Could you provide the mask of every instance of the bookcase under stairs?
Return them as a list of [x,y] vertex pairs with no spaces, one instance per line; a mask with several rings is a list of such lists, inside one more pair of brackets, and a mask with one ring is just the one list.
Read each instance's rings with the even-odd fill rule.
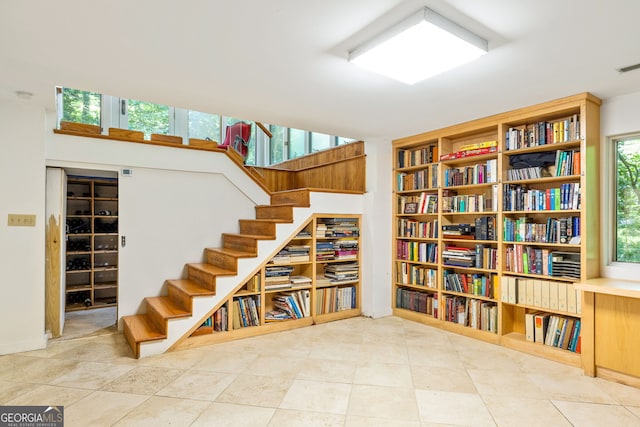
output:
[[392,302],[394,315],[428,324],[465,335],[576,366],[581,366],[581,296],[573,283],[599,276],[599,98],[584,93],[400,139],[394,141],[393,266]]
[[192,347],[292,329],[361,315],[360,232],[361,216],[354,214],[334,215],[314,214],[297,232],[290,240],[285,243],[244,283],[210,312],[190,337],[176,345],[175,349]]

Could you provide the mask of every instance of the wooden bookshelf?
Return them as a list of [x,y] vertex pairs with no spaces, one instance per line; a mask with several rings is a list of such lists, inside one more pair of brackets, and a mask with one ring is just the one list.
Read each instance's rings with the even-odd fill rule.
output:
[[[361,312],[361,295],[360,238],[361,216],[352,214],[336,215],[315,214],[285,243],[270,257],[248,281],[237,288],[235,292],[203,320],[202,326],[195,330],[179,347],[186,348],[254,336],[359,316]],[[285,297],[293,297],[298,306],[289,312],[282,309]]]
[[[393,172],[394,183],[392,304],[394,315],[572,365],[581,366],[584,355],[574,350],[580,346],[581,294],[573,284],[599,275],[599,110],[601,101],[590,94],[584,93],[400,139],[394,141]],[[534,313],[567,325],[555,345],[536,342],[530,328]],[[437,208],[428,214],[407,214],[402,207],[424,193],[437,195]],[[471,279],[485,277],[482,287],[471,290],[462,281],[463,276]],[[421,269],[430,269],[428,284]],[[423,231],[438,227],[437,235]],[[488,255],[493,263],[486,264]],[[475,263],[481,256],[483,263]]]
[[75,177],[69,176],[67,182],[66,213],[66,242],[65,251],[66,259],[65,288],[66,294],[65,311],[85,310],[113,306],[117,305],[118,270],[118,179]]

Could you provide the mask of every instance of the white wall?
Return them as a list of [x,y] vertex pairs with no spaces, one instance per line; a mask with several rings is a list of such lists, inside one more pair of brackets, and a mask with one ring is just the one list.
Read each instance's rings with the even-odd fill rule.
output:
[[[0,354],[16,352],[45,347],[46,343],[44,331],[44,313],[45,179],[44,142],[45,125],[44,111],[31,107],[25,102],[0,101],[1,152],[0,157],[0,269],[2,273],[0,305]],[[7,217],[9,213],[36,214],[36,227],[7,227]]]
[[363,301],[363,314],[374,318],[392,315],[391,300],[392,284],[391,280],[392,262],[392,226],[391,208],[392,194],[392,144],[390,140],[373,139],[367,141],[365,148],[367,163],[367,192],[364,199],[364,206],[362,247]]
[[622,279],[637,280],[640,275],[640,266],[621,265],[608,262],[611,258],[610,252],[612,237],[612,230],[608,224],[612,224],[614,219],[610,210],[614,203],[614,195],[610,184],[614,171],[612,167],[613,153],[609,137],[640,132],[640,91],[604,100],[601,109],[601,162],[600,166],[601,174],[601,214],[602,222],[601,233],[602,263],[601,272],[602,276]]

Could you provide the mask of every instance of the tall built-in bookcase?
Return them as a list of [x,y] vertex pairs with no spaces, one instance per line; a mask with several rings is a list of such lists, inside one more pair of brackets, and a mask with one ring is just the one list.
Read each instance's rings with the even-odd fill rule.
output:
[[581,297],[572,284],[599,275],[599,205],[598,198],[599,108],[601,101],[592,95],[585,93],[417,135],[395,140],[393,164],[394,194],[393,311],[395,315],[577,366],[581,365],[580,347]]
[[312,325],[357,316],[361,314],[360,247],[360,215],[349,214],[341,215],[324,215],[316,214],[307,221],[290,240],[285,243],[263,266],[220,305],[187,340],[184,346],[219,342]]

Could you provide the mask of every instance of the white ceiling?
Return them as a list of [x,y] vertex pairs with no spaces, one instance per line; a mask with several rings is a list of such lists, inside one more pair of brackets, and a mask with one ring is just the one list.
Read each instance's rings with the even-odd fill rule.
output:
[[[5,0],[0,3],[0,98],[15,98],[17,89],[35,93],[32,102],[54,109],[54,85],[90,90],[102,93],[367,140],[371,138],[399,138],[435,128],[573,94],[588,91],[604,99],[622,94],[640,91],[640,69],[623,75],[615,69],[640,62],[640,38],[638,34],[639,0],[420,0],[114,0],[101,2],[81,0]],[[490,53],[475,62],[411,86],[363,71],[346,61],[347,52],[378,31],[424,6],[428,6],[489,40]]]

